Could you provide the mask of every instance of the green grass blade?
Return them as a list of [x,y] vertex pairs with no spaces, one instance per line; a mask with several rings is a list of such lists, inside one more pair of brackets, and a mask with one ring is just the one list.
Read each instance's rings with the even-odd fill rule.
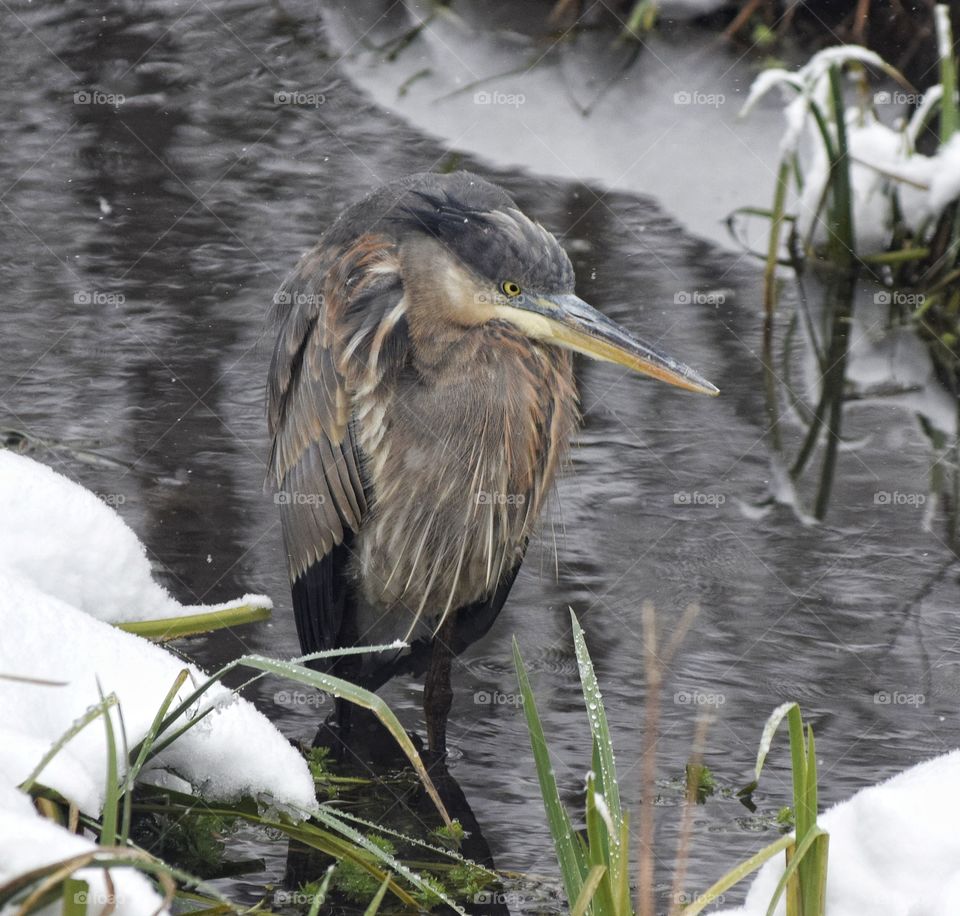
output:
[[764,273],[764,308],[767,315],[772,316],[776,308],[776,272],[780,248],[781,232],[785,218],[785,209],[790,170],[790,163],[788,159],[783,159],[778,170],[775,193]]
[[[223,666],[206,680],[165,716],[158,730],[158,734],[162,734],[188,710],[215,684],[219,682],[230,672],[244,663],[244,656]],[[397,644],[364,646],[330,650],[313,653],[290,660],[287,664],[298,665],[306,661],[334,658],[370,652],[394,651],[398,648]],[[264,672],[252,680],[265,676]]]
[[317,688],[336,697],[345,699],[374,713],[390,733],[412,764],[446,826],[453,826],[450,817],[411,739],[384,700],[374,693],[335,676],[319,672],[301,665],[283,662],[261,656],[251,655],[238,660],[242,665],[274,674]]
[[[331,864],[327,869],[323,879],[312,901],[308,912],[308,916],[318,916],[320,906],[325,902],[336,866]],[[385,884],[389,887],[389,874],[385,880]]]
[[860,260],[866,265],[895,265],[906,262],[920,261],[929,257],[931,250],[927,247],[910,247],[887,252],[860,255]]
[[375,916],[379,911],[381,905],[391,881],[391,876],[388,874],[383,881],[377,891],[364,913],[364,916]]
[[73,878],[68,878],[63,882],[61,898],[62,908],[61,912],[62,916],[85,916],[87,910],[86,901],[89,897],[89,884],[84,880]]
[[[588,842],[588,861],[591,872],[599,868],[604,869],[590,898],[595,898],[593,908],[594,916],[615,916],[613,893],[610,877],[610,871],[613,865],[610,855],[611,839],[609,832],[610,827],[598,809],[598,801],[602,803],[602,798],[597,791],[595,777],[591,774],[587,778],[586,797],[586,819]],[[582,889],[578,900],[584,896]]]
[[788,713],[792,767],[794,812],[796,833],[798,840],[802,840],[812,825],[806,800],[807,777],[806,772],[806,752],[802,719],[799,707],[795,703]]
[[560,799],[555,777],[536,704],[516,638],[513,638],[513,654],[518,680],[541,792],[568,900],[572,903],[579,899],[587,869],[584,854],[574,833],[567,813]]
[[118,703],[115,694],[110,694],[103,703],[91,707],[68,728],[66,732],[50,747],[27,778],[20,786],[22,791],[29,793],[35,784],[39,776],[48,764],[72,738],[98,717],[104,714],[109,707]]
[[[600,751],[597,740],[593,740],[592,767],[593,790],[605,798],[604,782],[601,773]],[[612,865],[611,858],[611,846],[615,849],[613,836],[608,836],[608,832],[604,831],[599,837],[602,844],[602,856],[599,861]],[[618,836],[619,836],[619,828],[615,828]]]
[[938,4],[935,8],[935,22],[940,59],[940,81],[943,91],[941,102],[940,137],[941,145],[949,141],[958,128],[958,115],[956,95],[957,85],[955,61],[953,55],[953,40],[949,6],[945,4]]
[[684,916],[695,916],[714,903],[724,893],[778,854],[783,852],[795,841],[791,835],[785,835],[767,846],[748,859],[742,862],[728,872],[712,885],[691,904],[683,909]]
[[606,872],[606,867],[602,865],[596,865],[591,867],[584,882],[580,895],[571,909],[570,916],[584,916]]
[[816,753],[813,729],[811,725],[807,725],[807,733],[805,771],[806,780],[804,798],[810,823],[815,823],[818,812],[818,795],[817,774]]
[[172,685],[156,713],[147,733],[130,754],[131,760],[128,767],[125,783],[124,796],[124,807],[121,828],[121,837],[125,839],[129,836],[131,817],[131,806],[133,786],[141,771],[143,766],[147,759],[166,713],[189,674],[188,669],[184,669],[179,672]]
[[622,855],[620,873],[611,876],[611,883],[614,887],[614,893],[616,904],[616,912],[620,914],[631,914],[630,894],[629,841],[630,834],[629,827],[629,814],[625,813],[620,828],[620,844]]
[[[812,726],[807,725],[804,800],[808,829],[815,829],[818,811],[818,794],[816,756],[815,744]],[[819,916],[819,911],[815,909],[816,902],[822,894],[821,886],[825,878],[818,869],[818,858],[811,854],[799,866],[799,875],[805,916]]]
[[620,838],[623,816],[615,764],[615,757],[603,700],[583,631],[572,609],[570,615],[579,673],[593,741],[594,757],[594,769],[597,781],[612,822],[612,829],[602,833],[603,851],[603,861],[608,867],[608,875],[605,884],[610,895],[609,906],[613,907],[614,886],[619,884],[619,876],[630,868]]
[[101,821],[100,845],[112,846],[116,843],[119,794],[118,762],[116,740],[111,716],[98,679],[97,687],[101,702],[105,709],[103,717],[107,748],[105,795]]
[[570,613],[574,642],[580,677],[592,735],[598,751],[600,765],[599,776],[608,809],[615,825],[619,825],[622,815],[613,749],[602,697],[582,629],[572,609]]
[[498,873],[466,858],[459,852],[447,847],[429,843],[419,838],[410,836],[394,829],[359,816],[342,808],[337,808],[337,817],[370,830],[374,830],[384,836],[398,839],[406,846],[415,847],[428,851],[435,856],[447,858],[455,865],[467,864],[472,868],[488,877],[492,881],[499,877]]
[[[462,915],[463,909],[447,896],[425,881],[419,874],[408,867],[351,826],[340,820],[331,808],[323,808],[313,816],[319,821],[337,831],[352,843],[360,847],[420,890],[435,898],[438,903],[443,903]],[[391,876],[381,872],[377,876],[380,881]],[[402,890],[391,878],[389,886]]]
[[782,876],[778,883],[773,896],[767,910],[767,916],[773,916],[780,899],[791,877],[795,874],[806,857],[808,852],[818,838],[827,835],[822,829],[814,827],[796,847],[796,851],[785,868]]
[[150,759],[158,755],[187,731],[199,724],[205,717],[214,712],[217,707],[212,705],[207,708],[190,719],[179,728],[161,740],[157,737],[148,751],[147,758]]
[[836,154],[830,161],[829,181],[831,186],[830,231],[828,249],[832,263],[843,269],[849,268],[854,258],[855,244],[849,157],[840,68],[834,64],[829,71],[829,76],[836,131]]
[[233,608],[159,619],[125,622],[114,624],[117,628],[154,641],[166,641],[181,637],[197,635],[269,619],[273,613],[270,607],[250,605],[241,605]]

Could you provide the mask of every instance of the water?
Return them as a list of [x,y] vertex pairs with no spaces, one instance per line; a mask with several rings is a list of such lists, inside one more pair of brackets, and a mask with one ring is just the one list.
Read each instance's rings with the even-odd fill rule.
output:
[[[712,713],[705,758],[723,787],[748,781],[763,720],[778,702],[797,698],[816,729],[825,802],[958,744],[960,682],[956,567],[940,511],[929,499],[931,450],[916,418],[917,399],[864,398],[851,404],[827,523],[812,526],[785,504],[759,509],[777,480],[767,443],[760,352],[759,276],[754,262],[691,236],[652,199],[596,188],[505,168],[459,153],[369,101],[330,56],[316,11],[248,3],[144,3],[15,5],[5,14],[0,69],[2,164],[0,424],[40,439],[32,454],[102,494],[123,497],[121,512],[146,543],[164,581],[183,602],[220,601],[255,589],[278,601],[273,622],[186,643],[190,655],[209,668],[246,650],[291,657],[298,649],[289,605],[276,508],[262,490],[267,450],[262,394],[269,349],[264,313],[284,274],[340,208],[379,182],[454,159],[504,184],[528,211],[567,240],[584,298],[700,370],[723,390],[718,400],[686,395],[596,363],[578,363],[585,423],[550,517],[494,630],[456,664],[451,736],[453,773],[471,803],[499,867],[550,876],[556,872],[512,669],[509,639],[516,634],[528,662],[565,799],[578,811],[586,769],[586,713],[578,696],[567,608],[574,608],[587,632],[617,749],[625,805],[637,806],[644,702],[640,605],[651,600],[665,635],[690,601],[703,609],[668,671],[660,739],[660,881],[667,882],[680,809],[677,781],[689,753],[699,712]],[[699,889],[775,835],[733,799],[723,796],[698,809],[689,887]],[[264,857],[268,871],[227,885],[239,898],[255,901],[264,882],[284,875],[283,849],[246,834],[240,854]],[[319,710],[275,704],[276,684],[261,683],[252,698],[292,737],[310,738]],[[787,755],[775,750],[756,801],[767,814],[788,802]],[[384,693],[409,729],[418,728],[421,687],[401,681]],[[890,355],[874,346],[883,322],[864,325],[860,350],[889,369]],[[294,86],[324,96],[323,104],[275,104],[274,92]],[[124,94],[120,107],[74,101],[75,91]],[[663,185],[692,185],[689,172],[663,173]],[[792,386],[809,401],[801,354]],[[931,382],[921,353],[910,357],[925,385]],[[786,445],[795,451],[802,432],[791,425]],[[801,499],[812,502],[812,478],[799,486]],[[722,303],[696,294],[722,287]],[[92,464],[85,451],[111,459]]]

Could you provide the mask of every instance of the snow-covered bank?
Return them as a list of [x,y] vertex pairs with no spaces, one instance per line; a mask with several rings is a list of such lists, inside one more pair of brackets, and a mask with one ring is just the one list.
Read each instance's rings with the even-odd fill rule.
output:
[[[37,773],[43,758],[103,696],[117,696],[110,713],[116,731],[132,750],[146,735],[179,673],[189,672],[170,709],[208,679],[204,672],[163,648],[105,622],[140,620],[217,610],[209,607],[184,608],[152,580],[144,546],[114,510],[93,494],[35,461],[0,450],[0,671],[0,881],[96,848],[92,841],[39,816],[18,787],[29,779],[55,790],[85,813],[98,818],[106,798],[107,750],[103,720],[97,717],[70,738]],[[314,784],[305,761],[270,721],[251,704],[217,682],[165,732],[171,734],[206,710],[212,710],[145,765],[138,780],[193,792],[209,800],[229,802],[248,797],[299,820],[316,808]],[[155,913],[162,902],[143,877],[126,868],[111,868],[112,892],[101,869],[89,879],[91,913],[113,902],[121,915]],[[248,595],[242,602],[269,600]]]
[[[0,780],[12,786],[24,781],[45,751],[90,707],[99,703],[98,682],[105,695],[116,694],[130,748],[142,740],[179,672],[186,668],[191,674],[178,695],[181,700],[207,678],[200,670],[148,641],[105,624],[58,599],[37,590],[27,581],[0,567],[0,629],[5,635],[0,645],[0,673],[25,680],[0,680]],[[301,757],[266,718],[250,704],[219,684],[213,686],[190,712],[190,718],[212,705],[217,710],[186,732],[143,772],[147,782],[157,770],[177,774],[207,798],[231,801],[246,795],[297,810],[310,809],[314,803],[313,782]],[[104,799],[105,747],[102,725],[90,724],[63,748],[38,780],[55,789],[87,813],[98,815]],[[57,685],[35,683],[28,679],[50,681]]]
[[[955,790],[960,778],[960,749],[920,764],[880,784],[865,789],[824,813],[817,822],[830,833],[826,912],[828,916],[941,916],[960,913],[960,794]],[[743,907],[714,912],[716,916],[764,916],[784,868],[782,856],[764,865],[751,886]],[[782,901],[775,913],[781,916],[786,910]]]
[[[13,879],[31,870],[95,851],[97,847],[91,840],[71,833],[48,819],[39,816],[27,795],[0,782],[0,883]],[[113,912],[117,916],[143,916],[147,914],[166,913],[162,899],[145,877],[131,868],[86,867],[78,869],[73,876],[87,883],[88,888],[78,902],[86,902],[89,913]]]
[[264,595],[246,595],[235,601],[217,605],[183,606],[152,578],[145,547],[120,516],[106,501],[41,463],[0,448],[0,567],[18,573],[44,592],[65,601],[89,615],[112,623],[163,619],[189,614],[214,613],[243,605],[271,608],[273,603]]

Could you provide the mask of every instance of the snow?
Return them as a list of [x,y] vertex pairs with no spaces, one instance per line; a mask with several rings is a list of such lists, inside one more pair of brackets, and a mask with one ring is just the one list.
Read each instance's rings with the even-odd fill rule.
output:
[[14,571],[33,582],[40,590],[65,601],[96,618],[113,623],[166,618],[189,614],[214,613],[244,604],[272,608],[272,602],[266,596],[246,595],[239,600],[215,606],[183,606],[153,579],[144,545],[113,508],[88,490],[42,464],[27,457],[0,448],[0,567]]
[[951,57],[954,52],[951,41],[952,31],[949,8],[946,4],[938,3],[934,8],[935,22],[938,46],[938,58],[943,59]]
[[[112,623],[218,610],[242,603],[269,606],[269,599],[253,595],[222,606],[184,608],[152,579],[144,546],[115,511],[93,494],[30,458],[0,450],[0,633],[0,820],[0,883],[28,871],[96,848],[89,838],[72,834],[37,813],[19,786],[34,774],[37,783],[54,789],[88,815],[100,816],[105,797],[107,743],[103,717],[96,717],[67,741],[37,775],[36,768],[58,741],[105,695],[118,698],[110,713],[118,743],[124,733],[128,750],[144,739],[171,686],[184,669],[189,673],[173,704],[179,703],[208,678],[203,671],[151,642],[115,627]],[[211,711],[143,767],[139,781],[169,786],[221,803],[253,797],[261,806],[301,819],[316,810],[314,784],[305,761],[270,721],[251,704],[217,682],[184,713],[166,735],[207,710]],[[110,868],[111,891],[103,869],[81,869],[75,875],[89,882],[88,913],[113,909],[122,916],[157,913],[163,903],[148,880],[131,868]]]
[[[826,916],[939,916],[960,911],[960,796],[954,789],[960,776],[960,749],[920,764],[880,784],[865,789],[823,814],[817,821],[830,833],[827,888]],[[783,856],[779,856],[759,870],[742,907],[713,912],[713,916],[764,916],[783,869]],[[782,900],[775,913],[782,916],[786,910]]]
[[[0,784],[0,885],[32,869],[45,866],[97,849],[92,841],[72,833],[50,820],[39,816],[26,794],[15,788]],[[106,869],[100,868],[79,868],[73,876],[88,883],[86,898],[89,914],[105,912],[110,903],[114,904],[116,916],[142,916],[155,913],[166,913],[162,899],[145,877],[132,868],[116,867],[109,869],[109,879],[112,886],[108,885]]]
[[780,86],[789,93],[789,100],[785,108],[787,127],[781,142],[781,156],[796,152],[804,130],[813,118],[810,111],[811,102],[815,102],[822,111],[826,111],[827,89],[827,75],[831,66],[836,65],[840,66],[855,61],[883,69],[884,63],[878,54],[856,45],[843,45],[826,49],[816,54],[800,69],[792,72],[781,68],[770,68],[760,73],[755,79],[741,112],[742,116],[748,114],[760,99],[776,86]]
[[[191,673],[179,693],[180,700],[206,678],[202,671],[142,638],[116,629],[35,588],[28,580],[0,568],[0,630],[6,634],[0,645],[0,673],[59,682],[64,686],[0,679],[0,714],[5,737],[0,752],[0,782],[17,785],[27,778],[41,756],[86,710],[99,702],[98,681],[105,695],[116,693],[130,748],[142,739],[179,672],[185,668]],[[149,782],[151,769],[165,768],[182,777],[209,800],[232,801],[248,796],[301,813],[315,807],[313,783],[304,760],[260,711],[217,683],[189,710],[192,716],[213,705],[216,710],[180,737],[142,775]],[[104,800],[106,747],[102,722],[96,720],[74,737],[38,779],[55,789],[88,814],[98,815]]]
[[[918,236],[960,193],[960,134],[931,156],[915,153],[914,145],[919,133],[942,94],[942,87],[936,86],[929,90],[909,122],[895,129],[879,121],[872,109],[851,105],[845,112],[854,223],[854,238],[857,254],[866,255],[887,251],[891,240],[897,200],[903,222]],[[780,86],[788,96],[784,109],[786,125],[780,143],[781,157],[800,156],[805,187],[797,205],[797,232],[818,247],[826,240],[826,221],[822,202],[830,168],[823,138],[811,112],[814,105],[829,119],[829,67],[855,61],[885,70],[881,57],[856,45],[824,49],[796,72],[774,67],[761,73],[754,80],[741,114],[747,114],[772,88]]]
[[[895,185],[902,213],[908,224],[916,228],[933,212],[926,189],[937,166],[935,158],[910,153],[905,135],[881,123],[872,116],[856,112],[848,115],[847,140],[851,162],[850,175],[854,217],[856,248],[862,254],[886,251],[892,234],[894,215],[890,190]],[[829,166],[824,146],[817,140],[804,174],[805,180],[804,191],[799,203],[797,230],[806,239],[818,210],[820,215],[812,236],[815,246],[826,239],[826,223],[824,211],[821,207]]]

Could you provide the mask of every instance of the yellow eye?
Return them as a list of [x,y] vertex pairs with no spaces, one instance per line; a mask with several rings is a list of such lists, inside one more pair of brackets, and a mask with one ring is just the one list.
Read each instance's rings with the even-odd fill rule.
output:
[[519,296],[521,293],[521,288],[515,281],[504,281],[501,285],[501,291],[508,297],[513,298]]

